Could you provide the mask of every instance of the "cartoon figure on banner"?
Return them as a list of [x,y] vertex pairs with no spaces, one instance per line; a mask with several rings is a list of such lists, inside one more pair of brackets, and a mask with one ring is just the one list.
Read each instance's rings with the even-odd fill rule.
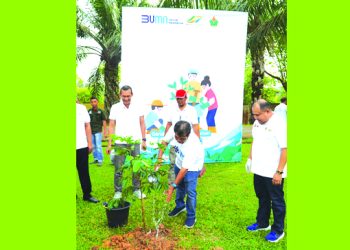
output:
[[197,80],[199,75],[198,71],[194,69],[190,69],[188,72],[188,81],[185,85],[184,89],[187,91],[188,95],[188,104],[192,106],[196,109],[197,112],[198,122],[200,122],[200,118],[203,114],[203,110],[207,107],[204,107],[204,108],[200,105],[202,101],[201,98],[201,92],[202,90],[200,82]]
[[201,83],[202,89],[202,94],[206,99],[209,104],[208,111],[206,115],[206,117],[207,129],[212,133],[216,133],[216,128],[215,117],[217,110],[218,106],[218,102],[215,94],[211,87],[211,83],[210,78],[209,76],[205,76]]
[[196,105],[200,103],[201,86],[200,82],[197,80],[198,72],[197,70],[192,69],[188,71],[188,81],[186,85],[185,86],[185,90],[187,91],[188,97],[188,103],[193,106],[195,107]]
[[163,108],[164,106],[161,100],[153,100],[151,104],[151,110],[146,116],[145,120],[146,128],[146,132],[149,134],[153,130],[161,132],[164,132],[165,129],[164,122]]
[[188,70],[187,78],[182,76],[179,79],[179,81],[176,81],[172,84],[167,84],[168,87],[172,89],[170,95],[171,95],[170,99],[171,101],[176,99],[173,91],[180,89],[184,89],[187,93],[187,100],[188,104],[194,107],[197,113],[197,118],[200,125],[201,129],[207,130],[207,124],[206,120],[202,121],[201,120],[205,119],[207,115],[207,109],[210,105],[206,97],[202,95],[202,89],[201,84],[199,80],[197,80],[199,75],[198,71],[194,69]]

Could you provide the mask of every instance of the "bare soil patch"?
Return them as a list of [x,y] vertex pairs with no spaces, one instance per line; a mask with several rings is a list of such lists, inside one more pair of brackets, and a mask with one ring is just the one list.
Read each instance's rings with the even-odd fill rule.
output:
[[158,232],[158,236],[156,239],[156,231],[154,230],[148,232],[144,232],[143,228],[137,228],[133,231],[127,233],[123,235],[114,235],[103,241],[102,246],[96,246],[92,247],[92,250],[107,249],[130,250],[134,249],[155,250],[168,250],[176,248],[177,242],[177,238],[172,237],[170,229],[166,229],[163,225],[161,225]]

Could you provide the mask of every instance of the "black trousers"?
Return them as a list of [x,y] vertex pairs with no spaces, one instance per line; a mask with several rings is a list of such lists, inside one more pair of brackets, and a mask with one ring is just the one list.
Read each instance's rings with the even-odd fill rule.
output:
[[87,198],[91,197],[91,191],[92,191],[91,187],[91,183],[89,174],[88,161],[88,156],[89,154],[87,146],[86,148],[77,149],[76,152],[76,166],[77,168],[81,186],[83,194],[83,198]]
[[281,185],[272,185],[272,178],[264,177],[254,174],[254,187],[256,195],[259,200],[259,206],[256,219],[257,222],[260,227],[267,227],[269,224],[270,215],[271,211],[271,204],[272,206],[274,221],[270,230],[280,234],[284,231],[284,222],[286,211],[286,206],[284,198],[284,193],[283,189],[284,179],[282,179]]

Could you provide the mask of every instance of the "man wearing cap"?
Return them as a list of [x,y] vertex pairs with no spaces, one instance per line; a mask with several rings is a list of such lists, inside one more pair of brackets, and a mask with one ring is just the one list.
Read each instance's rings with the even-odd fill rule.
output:
[[[115,104],[111,107],[109,119],[110,119],[109,128],[109,138],[107,150],[106,149],[107,155],[111,153],[112,140],[111,135],[114,134],[118,136],[125,137],[131,136],[135,140],[142,140],[142,148],[146,150],[146,137],[144,117],[140,107],[130,102],[133,95],[132,88],[126,84],[120,90],[120,95],[122,102]],[[115,155],[114,160],[115,171],[114,176],[115,199],[120,199],[122,194],[122,187],[121,183],[122,179],[122,166],[125,160],[125,156],[121,155]],[[139,199],[147,197],[140,191],[140,182],[138,176],[133,176],[134,195]],[[135,144],[132,152],[132,156],[140,155],[140,144]],[[117,140],[115,143],[116,147],[124,148],[133,146]]]
[[[177,106],[172,109],[169,113],[169,118],[165,130],[164,137],[170,128],[179,121],[185,121],[189,122],[195,135],[200,138],[198,119],[196,109],[191,106],[187,104],[187,94],[185,90],[181,89],[177,90],[175,96],[176,96]],[[170,143],[170,151],[169,156],[171,164],[171,167],[169,171],[169,182],[173,181],[175,177],[174,174],[175,155],[174,148],[172,143]]]

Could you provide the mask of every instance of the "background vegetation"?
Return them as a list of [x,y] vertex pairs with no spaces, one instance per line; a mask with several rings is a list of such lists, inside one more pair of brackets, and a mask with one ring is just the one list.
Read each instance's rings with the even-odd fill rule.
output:
[[[100,64],[91,75],[88,81],[90,92],[97,97],[104,96],[104,106],[108,117],[111,105],[119,101],[119,87],[121,52],[121,24],[122,6],[144,7],[177,8],[209,9],[214,10],[243,11],[248,12],[247,50],[244,104],[248,105],[260,98],[264,98],[271,102],[278,103],[281,96],[286,95],[287,89],[287,59],[286,46],[287,34],[286,21],[287,15],[286,0],[212,0],[171,0],[151,1],[123,0],[119,1],[107,0],[89,0],[91,8],[85,9],[77,8],[77,36],[81,38],[93,39],[99,46],[77,46],[77,61],[79,62],[91,53],[100,56]],[[276,88],[277,82],[280,87]]]

